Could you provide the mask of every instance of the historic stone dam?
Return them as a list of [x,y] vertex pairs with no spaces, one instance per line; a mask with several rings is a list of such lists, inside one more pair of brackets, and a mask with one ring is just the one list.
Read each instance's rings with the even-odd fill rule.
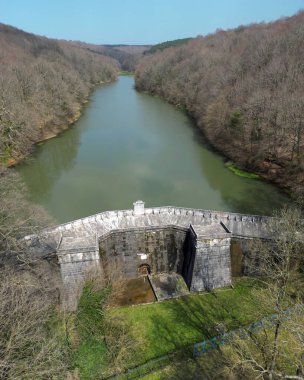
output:
[[63,287],[62,302],[70,309],[75,308],[80,293],[88,271],[94,268],[104,277],[107,273],[110,263],[116,263],[127,278],[135,278],[143,274],[176,273],[182,276],[190,291],[201,291],[230,285],[233,272],[237,273],[246,270],[244,262],[238,258],[236,268],[233,264],[234,259],[233,245],[237,242],[244,252],[248,241],[255,238],[269,238],[271,233],[269,227],[269,217],[177,207],[172,206],[145,208],[143,201],[136,201],[132,210],[108,211],[67,223],[45,230],[41,234],[25,237],[30,246],[40,247],[41,252],[53,252],[58,259]]

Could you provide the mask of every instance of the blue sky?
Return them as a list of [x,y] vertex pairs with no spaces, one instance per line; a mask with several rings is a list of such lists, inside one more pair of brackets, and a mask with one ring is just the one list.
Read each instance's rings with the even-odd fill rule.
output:
[[29,32],[53,38],[61,38],[71,40],[79,40],[99,44],[116,44],[120,43],[129,44],[153,44],[169,40],[212,33],[218,28],[227,29],[254,22],[266,22],[294,14],[300,9],[304,9],[304,0],[0,0],[0,22],[12,25]]

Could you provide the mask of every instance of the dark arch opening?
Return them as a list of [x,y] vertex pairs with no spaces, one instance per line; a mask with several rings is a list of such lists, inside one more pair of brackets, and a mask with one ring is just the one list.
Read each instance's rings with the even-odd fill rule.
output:
[[138,274],[141,275],[149,275],[151,273],[151,269],[149,264],[145,263],[146,264],[142,264],[138,266]]

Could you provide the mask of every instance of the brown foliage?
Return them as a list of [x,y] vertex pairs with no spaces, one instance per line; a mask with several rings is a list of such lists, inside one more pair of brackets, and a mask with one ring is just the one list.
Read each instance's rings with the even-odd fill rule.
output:
[[267,178],[280,184],[291,188],[297,192],[303,191],[304,168],[304,117],[304,74],[303,65],[304,43],[304,11],[295,16],[267,24],[252,25],[227,31],[220,31],[212,35],[197,38],[179,47],[166,49],[142,59],[136,71],[136,85],[137,89],[160,95],[173,104],[187,109],[194,117],[210,142],[228,157],[242,166],[258,171]]
[[21,180],[13,171],[6,171],[1,173],[0,182],[0,334],[0,379],[38,379],[63,378],[66,371],[67,351],[62,341],[57,335],[56,329],[51,329],[49,324],[54,315],[55,307],[59,301],[59,271],[56,263],[52,263],[51,256],[47,260],[43,260],[35,250],[35,247],[28,247],[22,236],[36,232],[42,226],[50,223],[50,219],[43,210],[30,204],[26,197]]
[[0,173],[0,264],[3,259],[6,260],[21,253],[25,247],[25,242],[21,239],[23,236],[31,234],[51,223],[51,219],[43,209],[38,206],[33,205],[27,200],[24,186],[17,173],[11,170],[6,170]]
[[280,379],[303,379],[304,351],[304,338],[303,334],[304,324],[303,303],[304,299],[303,284],[304,245],[303,244],[304,226],[301,213],[296,209],[283,209],[272,221],[271,227],[273,231],[274,241],[257,241],[252,244],[252,254],[250,260],[253,267],[257,268],[260,278],[260,282],[266,291],[260,294],[258,308],[263,319],[266,309],[274,312],[271,329],[266,329],[257,334],[249,332],[246,340],[236,336],[231,343],[232,350],[229,357],[230,369],[234,374],[243,373],[243,378]]
[[100,267],[93,266],[88,268],[85,277],[87,281],[91,282],[93,291],[99,291],[103,289],[110,289],[109,293],[104,302],[104,307],[110,307],[117,306],[117,303],[124,294],[125,288],[128,280],[125,275],[122,262],[114,259],[110,260],[104,259],[102,273]]
[[2,24],[0,24],[0,163],[6,163],[10,159],[16,159],[26,156],[29,152],[33,143],[44,137],[50,132],[70,123],[79,111],[81,105],[87,97],[93,85],[102,82],[114,80],[117,74],[118,66],[116,61],[108,57],[93,53],[64,41],[51,40],[43,37],[39,37]]
[[66,370],[64,357],[65,351],[58,338],[53,335],[51,336],[48,328],[48,324],[52,315],[56,296],[54,299],[54,284],[47,279],[37,275],[37,273],[26,270],[18,271],[14,269],[7,268],[0,271],[0,379],[39,379],[60,378]]

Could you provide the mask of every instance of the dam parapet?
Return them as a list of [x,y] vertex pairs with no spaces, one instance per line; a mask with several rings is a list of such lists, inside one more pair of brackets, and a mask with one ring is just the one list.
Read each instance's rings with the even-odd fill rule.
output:
[[107,211],[63,224],[44,230],[38,235],[25,237],[28,241],[41,246],[53,247],[58,259],[63,287],[63,302],[69,310],[75,308],[88,270],[94,268],[99,271],[101,276],[106,273],[108,263],[112,261],[119,262],[121,269],[127,278],[133,278],[139,276],[139,268],[144,264],[152,273],[173,272],[182,275],[190,291],[201,291],[230,285],[232,276],[231,271],[231,258],[230,249],[232,240],[249,240],[257,238],[270,239],[273,235],[271,228],[271,217],[177,207],[172,206],[145,208],[143,201],[138,201],[133,204],[134,208],[130,210]]

